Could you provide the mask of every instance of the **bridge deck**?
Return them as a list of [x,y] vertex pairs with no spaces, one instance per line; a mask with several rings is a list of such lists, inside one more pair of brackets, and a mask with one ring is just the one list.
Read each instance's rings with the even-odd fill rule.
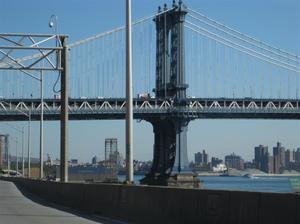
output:
[[[181,103],[177,104],[171,99],[157,99],[150,98],[146,99],[133,99],[133,115],[135,119],[143,119],[160,118],[166,116],[182,116],[191,119],[300,119],[300,99],[260,99],[244,98],[240,99],[218,98],[190,98],[184,99]],[[126,111],[125,107],[126,103],[125,99],[119,98],[102,98],[100,99],[69,99],[69,116],[70,120],[119,119],[124,119]],[[39,99],[2,99],[0,102],[0,121],[27,120],[30,112],[32,120],[40,120],[41,104]],[[44,99],[44,120],[60,120],[60,99]]]
[[82,224],[103,223],[109,224],[110,223],[121,223],[119,222],[107,221],[103,221],[97,220],[93,217],[80,217],[80,214],[74,214],[51,207],[48,207],[51,205],[37,203],[24,196],[19,190],[13,183],[0,180],[0,224],[20,224],[18,223],[27,224],[51,224],[55,223],[74,224],[78,223]]

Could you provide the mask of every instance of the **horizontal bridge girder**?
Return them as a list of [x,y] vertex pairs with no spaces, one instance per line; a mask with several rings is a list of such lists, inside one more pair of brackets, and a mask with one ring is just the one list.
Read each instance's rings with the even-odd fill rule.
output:
[[[300,119],[300,100],[264,99],[252,99],[246,98],[242,99],[206,98],[188,98],[179,104],[170,99],[157,99],[150,98],[146,99],[133,99],[134,119],[145,119],[153,117],[160,117],[167,116],[182,117],[191,119],[283,119]],[[69,115],[71,120],[118,119],[124,119],[126,103],[125,99],[119,98],[84,99],[81,98],[77,99],[69,99]],[[0,102],[0,121],[28,120],[29,111],[33,120],[39,120],[40,114],[41,103],[39,99],[2,99]],[[60,99],[45,99],[44,104],[44,116],[45,120],[58,120],[60,117]]]

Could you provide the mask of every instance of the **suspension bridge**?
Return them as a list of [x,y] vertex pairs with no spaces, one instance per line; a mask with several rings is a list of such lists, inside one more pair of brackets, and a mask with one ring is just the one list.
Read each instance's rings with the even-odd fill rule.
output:
[[[299,83],[300,58],[296,55],[236,30],[182,4],[174,2],[170,9],[166,5],[159,8],[156,14],[140,19],[133,24],[133,91],[136,97],[133,101],[134,109],[134,118],[146,120],[153,125],[154,137],[154,157],[152,170],[142,182],[150,184],[167,184],[173,172],[181,173],[187,166],[187,128],[190,121],[196,119],[219,118],[234,119],[300,119]],[[67,45],[70,50],[70,56],[68,60],[70,67],[69,112],[72,120],[106,119],[125,119],[125,27],[120,27],[113,30],[90,37]],[[1,48],[0,66],[1,70],[0,103],[0,119],[14,121],[27,120],[26,114],[30,113],[33,119],[39,120],[42,106],[39,97],[39,85],[34,79],[23,74],[26,68],[34,65],[38,73],[39,67],[52,66],[51,60],[57,60],[45,46],[40,52],[25,56],[17,54],[12,56],[13,52]],[[43,108],[45,119],[50,120],[59,119],[61,109],[59,75],[51,74],[55,68],[43,73],[45,82]],[[37,46],[39,42],[25,38],[12,38],[0,33],[0,45],[4,46],[8,42],[22,47],[28,40],[32,46]],[[11,66],[17,66],[19,71],[10,71]],[[45,60],[38,60],[43,55]]]

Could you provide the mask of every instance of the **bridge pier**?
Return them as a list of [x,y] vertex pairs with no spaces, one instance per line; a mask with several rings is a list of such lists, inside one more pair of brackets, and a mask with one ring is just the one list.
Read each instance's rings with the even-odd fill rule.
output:
[[[188,86],[185,82],[184,49],[184,23],[187,9],[180,0],[178,5],[174,0],[171,10],[167,10],[167,4],[163,8],[163,13],[159,6],[158,14],[154,20],[156,24],[157,37],[156,56],[156,87],[154,90],[156,98],[165,99],[173,101],[175,107],[185,106],[186,92]],[[158,118],[147,119],[153,126],[154,138],[154,156],[152,169],[141,182],[142,184],[176,186],[194,186],[199,187],[200,183],[198,179],[191,172],[187,172],[188,168],[187,147],[187,129],[190,118],[181,116],[175,113],[168,117],[162,116]]]
[[195,176],[189,169],[189,165],[187,153],[187,133],[189,120],[185,119],[171,118],[162,117],[160,118],[146,120],[151,123],[153,127],[154,137],[154,151],[153,162],[152,167],[149,173],[141,180],[141,184],[155,185],[174,186],[196,187],[200,187],[200,182]]

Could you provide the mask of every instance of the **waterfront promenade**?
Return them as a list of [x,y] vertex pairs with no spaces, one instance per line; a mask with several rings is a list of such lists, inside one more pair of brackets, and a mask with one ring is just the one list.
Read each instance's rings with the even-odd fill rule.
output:
[[96,223],[109,224],[113,224],[122,223],[103,219],[98,217],[85,215],[81,213],[77,213],[72,210],[61,207],[55,206],[53,204],[42,201],[39,199],[31,196],[27,197],[23,195],[14,183],[0,180],[0,224],[47,224],[57,223],[72,224],[91,224]]

